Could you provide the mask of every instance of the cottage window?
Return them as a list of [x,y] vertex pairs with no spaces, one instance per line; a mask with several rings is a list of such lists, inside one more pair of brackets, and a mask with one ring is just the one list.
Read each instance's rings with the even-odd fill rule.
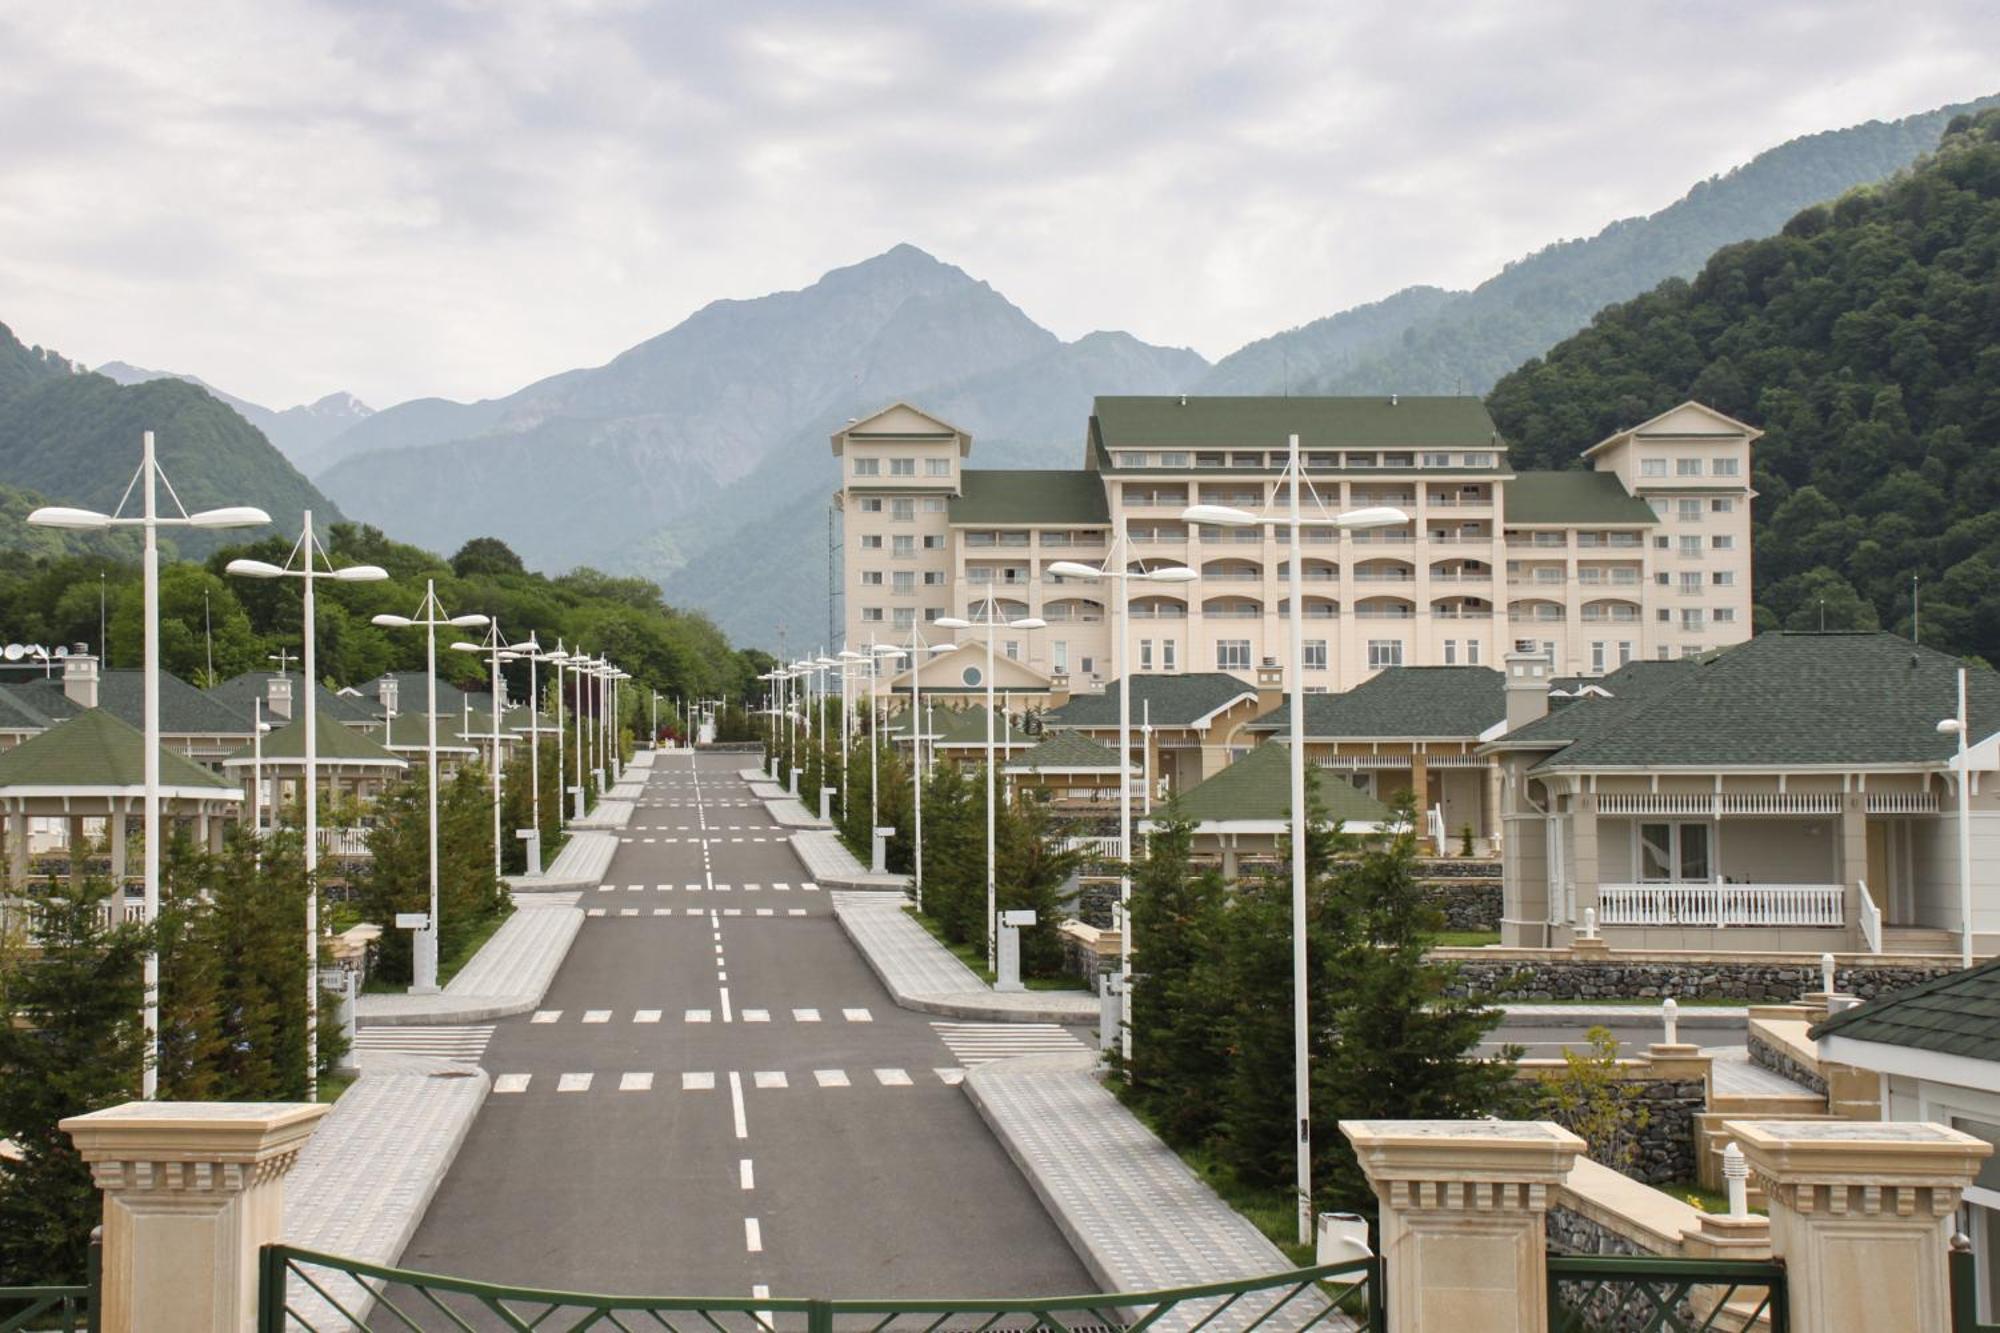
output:
[[1638,830],[1639,879],[1643,882],[1676,882],[1707,883],[1711,881],[1710,827],[1707,823],[1685,822],[1641,823]]

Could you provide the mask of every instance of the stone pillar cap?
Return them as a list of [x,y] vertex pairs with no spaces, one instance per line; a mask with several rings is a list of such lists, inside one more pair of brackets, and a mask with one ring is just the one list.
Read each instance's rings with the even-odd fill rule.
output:
[[299,1151],[331,1106],[311,1103],[242,1103],[137,1101],[62,1120],[59,1127],[69,1134],[85,1161],[132,1160],[240,1163],[257,1162]]
[[1483,1120],[1342,1120],[1339,1124],[1371,1180],[1438,1179],[1442,1171],[1455,1179],[1470,1181],[1561,1181],[1587,1146],[1579,1136],[1551,1122]]
[[1732,1120],[1724,1122],[1724,1133],[1736,1140],[1756,1174],[1779,1183],[1872,1184],[1966,1184],[1977,1174],[1980,1161],[1994,1152],[1993,1144],[1938,1124],[1919,1122]]

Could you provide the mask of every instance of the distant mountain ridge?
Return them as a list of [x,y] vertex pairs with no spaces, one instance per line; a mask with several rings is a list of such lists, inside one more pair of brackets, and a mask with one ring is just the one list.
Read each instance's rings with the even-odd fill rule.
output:
[[311,403],[275,410],[228,393],[192,374],[146,369],[120,360],[98,365],[94,371],[122,385],[131,386],[163,379],[175,379],[201,387],[256,428],[302,471],[306,460],[322,445],[374,414],[373,409],[348,392],[335,391]]

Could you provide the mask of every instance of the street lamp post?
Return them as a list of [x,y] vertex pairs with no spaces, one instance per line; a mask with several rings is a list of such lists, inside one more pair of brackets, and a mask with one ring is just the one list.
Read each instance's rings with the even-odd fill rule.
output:
[[1117,627],[1114,633],[1114,666],[1119,682],[1118,778],[1120,794],[1120,922],[1121,1054],[1128,1065],[1131,1058],[1131,959],[1133,930],[1130,915],[1131,880],[1130,701],[1128,651],[1130,585],[1134,580],[1183,585],[1199,578],[1195,570],[1182,566],[1169,566],[1150,571],[1130,569],[1130,549],[1125,520],[1121,513],[1112,546],[1100,567],[1068,561],[1051,562],[1046,571],[1059,577],[1117,581]]
[[421,625],[426,629],[426,679],[427,683],[426,748],[428,833],[428,915],[425,927],[417,932],[413,945],[413,994],[436,994],[439,956],[439,867],[436,655],[436,632],[439,627],[484,628],[489,622],[484,614],[470,613],[456,617],[448,616],[436,596],[434,580],[427,580],[425,595],[414,618],[385,614],[372,617],[375,625],[391,628],[406,628]]
[[850,650],[840,652],[842,697],[840,717],[841,721],[841,808],[843,820],[849,818],[849,760],[852,747],[853,718],[852,687],[859,664],[872,661],[869,655]]
[[303,511],[301,536],[282,567],[253,559],[233,559],[224,570],[235,576],[266,579],[292,576],[302,584],[304,729],[304,845],[306,889],[307,1003],[306,1015],[307,1097],[317,1096],[318,960],[318,864],[317,775],[318,761],[315,585],[324,578],[342,582],[380,582],[390,577],[382,567],[365,564],[336,568],[314,535],[312,511]]
[[456,641],[451,646],[452,650],[487,655],[489,660],[490,688],[491,763],[489,769],[492,806],[492,832],[494,875],[499,877],[503,870],[501,710],[501,695],[503,687],[500,665],[508,646],[502,638],[496,616],[489,623],[486,634],[480,642]]
[[979,626],[986,629],[986,659],[985,680],[986,714],[985,756],[986,776],[986,905],[987,967],[989,971],[996,969],[997,933],[996,813],[995,722],[995,697],[993,679],[995,668],[994,639],[998,627],[1028,631],[1045,627],[1046,621],[1034,617],[1006,620],[998,618],[998,601],[990,595],[984,601],[985,615],[979,622],[955,617],[941,618],[934,623],[944,628],[969,629]]
[[[188,514],[175,496],[179,517],[163,516],[158,509],[158,486],[163,479],[156,460],[154,432],[142,432],[142,460],[133,481],[140,489],[141,511],[137,516],[122,517],[123,498],[118,511],[108,514],[85,509],[55,506],[38,508],[27,516],[30,525],[79,530],[101,530],[117,527],[142,528],[143,624],[143,729],[144,733],[142,818],[144,830],[143,868],[143,913],[148,924],[158,918],[160,882],[159,856],[160,846],[159,586],[157,532],[162,526],[214,530],[266,525],[272,521],[264,510],[248,506],[226,507]],[[141,1095],[150,1100],[157,1096],[159,1041],[158,1006],[159,970],[157,949],[149,945],[143,964],[142,1023],[146,1050]]]
[[[531,823],[536,832],[538,847],[541,827],[539,808],[539,770],[540,702],[537,667],[541,661],[560,661],[560,653],[543,651],[537,639],[531,635],[526,641],[513,645],[509,652],[502,654],[502,660],[525,660],[529,665],[530,682],[528,696],[529,704]],[[560,719],[555,730],[560,738]]]
[[[1281,517],[1256,514],[1226,506],[1197,504],[1182,511],[1184,521],[1222,526],[1279,526],[1289,533],[1289,721],[1291,809],[1292,950],[1293,974],[1295,1108],[1298,1127],[1296,1150],[1296,1180],[1299,1244],[1308,1243],[1312,1237],[1310,1098],[1308,1070],[1307,909],[1306,879],[1307,809],[1305,790],[1301,496],[1304,480],[1297,434],[1289,436],[1287,466],[1279,484],[1288,480],[1288,513]],[[1329,516],[1322,508],[1321,521],[1338,528],[1359,529],[1400,525],[1410,520],[1404,511],[1390,507],[1369,507]]]
[[920,629],[912,624],[910,646],[906,654],[900,646],[890,647],[889,652],[907,656],[912,664],[912,701],[909,713],[909,728],[912,741],[913,835],[913,882],[915,905],[920,913],[923,909],[923,845],[922,790],[925,769],[923,743],[928,737],[923,715],[921,688],[922,653],[941,652],[954,648],[955,644],[930,645],[923,640]]
[[1957,840],[1962,967],[1969,968],[1973,965],[1973,943],[1971,881],[1971,847],[1969,785],[1969,721],[1966,668],[1960,667],[1957,674],[1957,711],[1954,717],[1942,720],[1937,725],[1938,732],[1956,736]]

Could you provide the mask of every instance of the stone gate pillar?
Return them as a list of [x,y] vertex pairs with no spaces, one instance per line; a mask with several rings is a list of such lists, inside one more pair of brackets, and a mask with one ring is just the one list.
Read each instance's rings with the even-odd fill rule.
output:
[[1792,1333],[1933,1333],[1953,1326],[1947,1282],[1948,1241],[1961,1195],[1993,1148],[1982,1140],[1936,1124],[1911,1122],[1799,1121],[1727,1121],[1726,1132],[1735,1139],[1766,1192],[1773,1254],[1786,1261]]
[[100,1333],[255,1333],[260,1246],[281,1239],[283,1179],[329,1106],[288,1103],[134,1102],[62,1121],[104,1195]]
[[1339,1128],[1350,1141],[1380,1204],[1380,1247],[1386,1271],[1388,1328],[1414,1333],[1545,1333],[1548,1328],[1545,1218],[1553,1193],[1586,1146],[1579,1137],[1550,1122],[1456,1121],[1342,1121]]

